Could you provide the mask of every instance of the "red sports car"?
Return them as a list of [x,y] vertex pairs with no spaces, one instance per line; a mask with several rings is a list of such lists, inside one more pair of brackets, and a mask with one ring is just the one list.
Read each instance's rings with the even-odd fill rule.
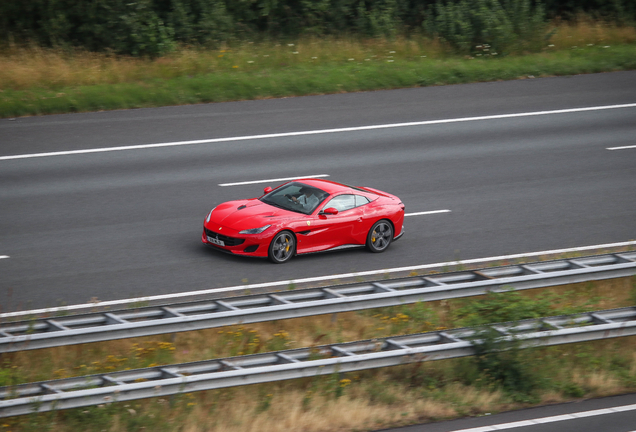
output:
[[352,247],[365,246],[372,252],[383,252],[389,247],[390,243],[403,235],[403,227],[405,206],[396,196],[367,187],[353,187],[322,179],[301,179],[288,182],[274,189],[268,187],[264,189],[264,195],[258,198],[225,202],[212,209],[205,219],[202,237],[202,242],[225,252],[237,255],[268,257],[273,263],[285,263],[295,255]]

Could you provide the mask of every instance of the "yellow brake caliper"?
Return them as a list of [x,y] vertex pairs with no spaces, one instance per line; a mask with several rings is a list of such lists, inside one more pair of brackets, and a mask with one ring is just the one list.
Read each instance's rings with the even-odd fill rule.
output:
[[288,252],[289,252],[289,248],[290,248],[289,244],[289,240],[287,239],[285,239],[286,243],[286,246],[285,251]]

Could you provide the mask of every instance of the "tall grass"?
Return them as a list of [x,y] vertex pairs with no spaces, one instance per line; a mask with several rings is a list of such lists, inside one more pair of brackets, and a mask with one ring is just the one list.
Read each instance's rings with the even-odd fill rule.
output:
[[[592,46],[524,56],[495,59],[480,57],[452,57],[436,59],[425,56],[404,60],[394,59],[397,51],[389,50],[383,55],[369,55],[359,60],[353,57],[339,63],[323,63],[292,65],[282,61],[278,68],[258,68],[249,62],[243,67],[233,58],[228,69],[205,74],[181,76],[165,79],[158,78],[127,82],[78,86],[58,86],[46,89],[33,87],[25,90],[3,90],[0,94],[0,118],[30,115],[149,107],[310,95],[477,82],[601,72],[636,69],[636,45],[617,45],[609,48]],[[181,73],[175,67],[158,68],[165,73]],[[195,62],[196,67],[206,67],[205,62]],[[58,74],[58,82],[62,80]]]
[[584,15],[579,15],[576,20],[566,21],[554,21],[550,27],[552,33],[547,45],[552,49],[568,49],[590,45],[610,46],[619,44],[636,42],[636,28],[632,26],[619,26],[596,20]]
[[[245,72],[263,75],[296,67],[300,67],[310,71],[324,65],[341,67],[362,62],[417,61],[421,59],[446,59],[452,51],[440,41],[421,37],[406,38],[398,37],[392,39],[378,38],[365,40],[340,38],[316,38],[306,37],[292,43],[263,42],[259,43],[241,42],[216,50],[210,50],[185,47],[164,57],[153,59],[145,59],[76,50],[48,49],[39,47],[5,46],[0,49],[0,90],[56,89],[67,87],[89,86],[109,84],[136,83],[155,80],[166,80],[182,77],[194,77],[222,72]],[[554,23],[552,38],[545,43],[544,51],[553,51],[591,45],[617,45],[636,42],[636,27],[621,27],[582,18],[574,24]]]
[[164,80],[182,77],[193,77],[222,72],[256,72],[269,73],[295,67],[314,68],[324,65],[346,65],[352,62],[412,59],[424,55],[430,58],[441,58],[445,53],[439,42],[422,39],[373,39],[364,41],[340,38],[305,38],[294,43],[240,43],[217,50],[207,50],[187,47],[158,59],[144,59],[79,51],[69,51],[36,47],[5,47],[0,53],[0,88],[18,90],[37,88],[53,90],[69,86],[87,86],[103,84],[131,83],[159,79]]

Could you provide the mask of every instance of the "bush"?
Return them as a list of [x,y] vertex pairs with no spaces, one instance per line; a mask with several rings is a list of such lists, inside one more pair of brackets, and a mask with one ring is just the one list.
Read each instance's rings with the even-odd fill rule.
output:
[[35,0],[13,1],[0,1],[0,42],[32,43],[49,47],[75,46],[95,51],[105,51],[138,56],[158,56],[170,51],[177,44],[215,45],[234,40],[251,40],[275,37],[279,39],[294,38],[305,35],[356,35],[364,37],[391,37],[397,34],[408,34],[419,30],[438,35],[461,52],[478,54],[536,50],[544,42],[546,17],[574,19],[581,13],[622,24],[633,23],[636,18],[636,3],[631,0],[548,0],[545,7],[533,0],[229,0]]
[[443,3],[439,1],[429,12],[428,17],[422,25],[426,33],[437,36],[451,45],[458,51],[468,54],[487,55],[502,55],[522,51],[537,51],[543,46],[546,38],[547,23],[545,10],[540,3],[533,7],[530,0],[481,0],[471,1],[464,0],[457,2]]
[[[462,326],[481,326],[495,323],[514,322],[526,319],[531,319],[554,315],[565,315],[589,311],[599,298],[592,296],[580,299],[575,291],[569,291],[559,294],[552,291],[545,291],[534,297],[512,289],[507,292],[490,292],[485,297],[478,300],[470,299],[464,300],[459,308],[454,311],[453,316],[454,321],[453,325]],[[590,284],[589,289],[594,287]]]
[[596,19],[600,19],[614,22],[618,24],[629,24],[633,25],[636,18],[636,3],[632,0],[544,0],[547,11],[551,18],[559,18],[567,20],[576,20],[578,15],[583,14],[591,16]]
[[454,317],[458,326],[481,326],[486,324],[508,322],[515,322],[524,319],[529,319],[547,316],[555,314],[552,308],[555,300],[554,296],[549,293],[542,295],[535,299],[531,299],[517,291],[511,291],[502,293],[491,292],[487,294],[485,298],[479,300],[465,301],[463,305],[454,312]]
[[114,14],[110,14],[103,28],[110,34],[110,43],[104,40],[104,44],[118,53],[142,56],[157,57],[173,50],[175,46],[173,28],[165,25],[152,8],[151,0],[143,0],[135,2],[126,3]]
[[471,359],[479,373],[479,380],[484,380],[487,384],[500,388],[511,396],[516,402],[532,402],[536,398],[533,394],[540,386],[539,376],[533,372],[532,363],[523,357],[518,341],[514,339],[507,339],[496,330],[487,326],[478,332],[477,339],[473,341],[473,347],[476,355]]
[[219,0],[167,0],[164,5],[157,3],[159,7],[157,13],[161,18],[172,30],[174,35],[173,40],[184,43],[206,45],[221,40],[230,40],[235,34],[236,30],[234,20],[223,1]]

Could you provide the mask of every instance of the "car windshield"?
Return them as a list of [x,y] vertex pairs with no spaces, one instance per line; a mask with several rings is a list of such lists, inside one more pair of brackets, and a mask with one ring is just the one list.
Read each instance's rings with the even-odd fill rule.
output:
[[300,213],[310,215],[330,194],[320,189],[298,182],[291,182],[276,189],[260,198],[260,201],[273,206]]

